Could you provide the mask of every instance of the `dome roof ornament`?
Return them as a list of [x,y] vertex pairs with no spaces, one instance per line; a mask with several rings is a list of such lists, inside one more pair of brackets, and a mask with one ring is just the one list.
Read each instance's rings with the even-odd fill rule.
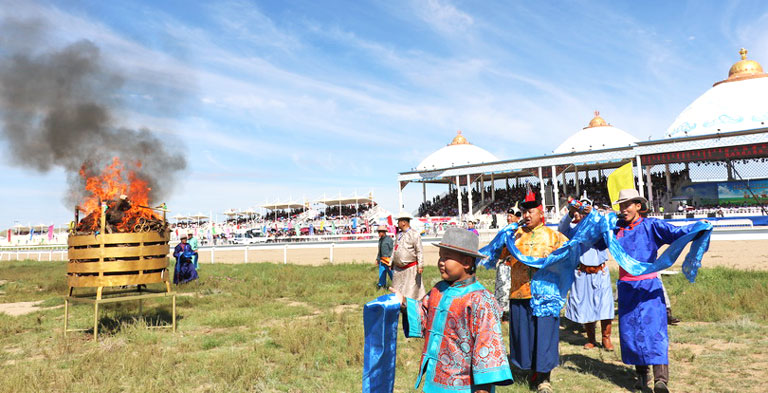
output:
[[470,144],[467,140],[462,134],[462,130],[458,130],[456,135],[450,144],[451,145],[457,145]]
[[748,51],[744,48],[741,48],[739,52],[741,56],[741,60],[737,62],[730,68],[728,78],[725,80],[717,82],[713,86],[723,83],[768,76],[768,74],[765,74],[761,65],[756,61],[747,59],[747,55]]
[[469,165],[500,161],[497,157],[491,153],[480,147],[469,143],[460,130],[449,145],[444,146],[423,159],[416,168],[417,171],[430,171],[464,165]]
[[584,127],[587,128],[598,127],[602,127],[609,126],[609,125],[603,118],[599,116],[599,111],[595,110],[594,113],[595,117],[590,121],[588,127]]
[[609,124],[603,118],[599,116],[600,112],[595,110],[594,117],[590,122],[588,126],[570,136],[555,149],[552,152],[556,154],[565,154],[569,153],[618,148],[625,148],[629,146],[636,145],[639,140],[625,131]]

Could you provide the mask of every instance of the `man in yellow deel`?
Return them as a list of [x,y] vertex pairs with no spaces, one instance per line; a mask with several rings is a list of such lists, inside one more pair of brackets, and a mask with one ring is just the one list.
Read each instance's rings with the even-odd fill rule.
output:
[[[511,257],[510,261],[511,279],[509,315],[510,337],[510,356],[511,364],[520,369],[529,371],[529,383],[539,393],[553,393],[550,381],[550,371],[559,364],[559,317],[537,317],[533,315],[531,305],[531,279],[536,270]],[[531,200],[521,204],[524,213],[520,228],[515,233],[515,245],[523,255],[539,258],[546,257],[568,240],[563,234],[544,225],[544,213],[540,200]]]

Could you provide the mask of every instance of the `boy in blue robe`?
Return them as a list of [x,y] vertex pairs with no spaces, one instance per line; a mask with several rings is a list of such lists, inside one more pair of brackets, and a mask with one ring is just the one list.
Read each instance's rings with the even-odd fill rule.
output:
[[[653,369],[653,393],[667,393],[669,381],[667,315],[661,282],[657,273],[653,273],[635,276],[620,268],[619,277],[617,284],[619,324],[622,361],[626,364],[635,365],[638,376],[636,388],[645,389],[650,381],[649,366]],[[641,262],[655,262],[659,248],[665,244],[669,244],[691,231],[692,225],[678,227],[659,219],[644,217],[647,212],[648,201],[633,189],[620,190],[619,199],[613,204],[619,204],[621,217],[614,232],[619,243],[628,255]]]
[[469,231],[457,228],[449,228],[440,243],[436,245],[441,249],[438,264],[442,278],[421,301],[408,298],[393,290],[401,301],[403,312],[403,320],[406,337],[425,337],[425,342],[416,383],[416,389],[424,379],[423,391],[427,393],[456,392],[479,392],[488,393],[494,391],[494,385],[504,385],[512,383],[512,376],[507,357],[500,325],[501,311],[493,295],[475,279],[475,259],[485,257],[477,251],[479,238]]

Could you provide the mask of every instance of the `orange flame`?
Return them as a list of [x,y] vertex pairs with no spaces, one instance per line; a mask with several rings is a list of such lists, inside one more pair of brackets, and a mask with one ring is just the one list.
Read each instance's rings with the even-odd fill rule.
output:
[[[80,208],[89,214],[93,214],[92,227],[87,229],[95,230],[99,227],[102,211],[101,206],[102,202],[109,204],[120,200],[121,196],[125,195],[132,206],[124,213],[122,221],[116,225],[119,232],[132,232],[135,224],[139,218],[152,219],[159,219],[149,207],[149,193],[150,189],[147,182],[139,177],[134,171],[125,169],[119,158],[114,157],[112,163],[108,165],[100,174],[92,175],[88,173],[84,164],[78,173],[85,181],[85,187],[89,194],[84,201],[80,204]],[[138,162],[136,166],[140,168],[142,163]]]

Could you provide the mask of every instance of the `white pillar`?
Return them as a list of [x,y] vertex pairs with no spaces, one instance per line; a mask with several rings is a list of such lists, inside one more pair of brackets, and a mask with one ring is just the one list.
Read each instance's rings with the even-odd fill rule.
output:
[[556,219],[559,219],[560,210],[559,203],[559,187],[557,181],[556,166],[552,165],[551,168],[552,173],[551,173],[553,185],[554,199],[555,211],[555,215]]
[[494,175],[495,174],[491,173],[491,200],[495,201],[495,182]]
[[472,193],[472,189],[470,180],[470,176],[468,173],[466,176],[467,181],[468,201],[468,213],[469,215],[473,215],[473,208]]
[[457,203],[458,211],[458,220],[461,220],[462,212],[462,202],[461,198],[460,179],[458,175],[456,177]]
[[580,188],[579,181],[579,173],[578,168],[575,164],[574,166],[575,180],[576,191],[576,195],[575,197],[579,199],[581,198]]
[[665,170],[666,184],[667,192],[671,194],[672,193],[670,169],[669,164],[665,164]]
[[402,188],[401,182],[398,182],[398,199],[399,203],[398,208],[398,213],[396,214],[399,214],[399,212],[404,210],[403,207],[403,201]]
[[649,201],[649,205],[653,206],[654,198],[652,180],[651,174],[651,170],[652,166],[650,166],[650,165],[646,167],[646,172],[647,192],[648,196],[647,198]]
[[485,200],[485,186],[484,175],[481,174],[480,179],[481,195],[481,202],[484,202]]
[[543,176],[542,167],[539,167],[539,173],[540,187],[540,191],[542,206],[546,207],[546,200],[544,190],[544,181]]
[[639,155],[637,157],[636,155],[637,172],[638,184],[639,192],[640,196],[644,197],[644,182],[643,178],[642,173],[641,159]]
[[423,203],[426,203],[426,183],[422,183],[423,189]]

